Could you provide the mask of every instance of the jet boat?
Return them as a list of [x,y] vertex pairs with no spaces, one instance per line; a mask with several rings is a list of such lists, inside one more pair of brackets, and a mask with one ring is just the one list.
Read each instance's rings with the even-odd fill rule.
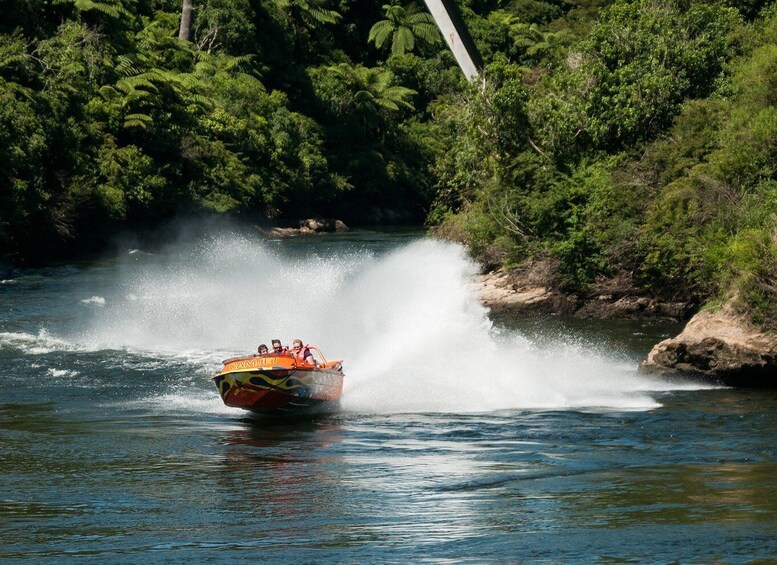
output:
[[260,413],[278,411],[290,412],[323,409],[336,405],[342,393],[344,375],[341,360],[327,361],[316,347],[307,345],[314,357],[316,363],[311,363],[298,359],[293,355],[271,353],[226,359],[221,370],[213,379],[216,387],[226,405]]

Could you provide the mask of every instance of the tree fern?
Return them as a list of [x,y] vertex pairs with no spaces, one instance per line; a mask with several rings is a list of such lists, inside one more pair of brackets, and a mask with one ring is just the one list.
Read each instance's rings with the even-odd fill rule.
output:
[[415,107],[409,102],[407,100],[417,93],[416,91],[402,86],[392,86],[385,88],[382,92],[382,97],[378,101],[379,104],[381,99],[385,105],[386,101],[391,104],[391,109],[395,111],[399,109],[400,106],[412,111]]
[[369,33],[368,41],[375,43],[376,47],[381,48],[388,39],[393,35],[395,28],[391,21],[387,20],[382,20],[373,25]]
[[89,11],[97,11],[110,17],[114,18],[118,18],[122,16],[129,16],[130,12],[124,8],[121,0],[96,1],[94,0],[72,0],[72,2],[77,9],[84,12]]
[[369,68],[361,66],[354,67],[347,64],[341,64],[330,68],[335,74],[339,74],[355,92],[354,101],[363,109],[367,106],[372,106],[374,110],[384,108],[393,111],[397,111],[402,107],[409,109],[414,109],[408,100],[417,92],[403,86],[391,86],[394,77],[391,71],[378,68]]
[[412,51],[415,46],[415,38],[411,30],[407,27],[400,27],[394,32],[392,43],[392,53],[399,54]]
[[290,16],[295,17],[299,19],[312,28],[317,24],[330,23],[336,23],[342,16],[336,11],[325,7],[326,0],[274,0],[275,5]]
[[119,55],[117,58],[117,62],[115,68],[118,73],[123,76],[130,76],[140,74],[141,71],[136,67],[136,63],[132,57],[125,55]]
[[440,35],[433,17],[427,12],[420,11],[418,5],[414,3],[405,8],[398,4],[389,4],[382,6],[387,19],[376,22],[369,31],[368,42],[374,42],[377,48],[383,48],[391,37],[391,53],[400,54],[411,51],[416,47],[416,38],[430,45],[440,42]]
[[116,84],[116,89],[125,94],[128,94],[134,91],[141,90],[145,90],[149,92],[157,92],[158,90],[155,84],[145,74],[120,79]]
[[146,114],[134,113],[132,114],[126,114],[124,121],[124,127],[127,128],[137,127],[143,129],[148,129],[153,123],[152,117]]

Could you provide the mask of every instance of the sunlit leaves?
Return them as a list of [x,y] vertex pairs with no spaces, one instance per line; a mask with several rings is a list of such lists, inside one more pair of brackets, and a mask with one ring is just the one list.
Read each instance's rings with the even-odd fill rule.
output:
[[104,22],[117,22],[124,21],[125,23],[133,18],[133,13],[124,5],[130,0],[49,0],[55,5],[71,5],[82,14],[89,14],[90,17],[84,19],[98,20]]
[[735,10],[715,5],[694,4],[683,10],[674,3],[642,0],[634,3],[617,2],[606,11],[601,22],[582,45],[575,58],[568,58],[568,68],[541,85],[546,96],[538,97],[532,108],[535,122],[545,124],[542,142],[546,149],[565,158],[588,149],[617,150],[638,142],[651,139],[668,127],[686,97],[708,95],[722,72],[728,36],[739,20]]
[[545,30],[536,23],[526,23],[515,15],[502,10],[496,10],[490,14],[488,19],[492,24],[506,27],[513,46],[511,52],[515,53],[520,62],[538,63],[544,59],[549,60],[560,58],[565,49],[569,46],[572,40],[572,35],[569,30],[563,29],[556,31]]
[[440,37],[438,29],[431,14],[420,9],[417,4],[413,3],[406,8],[398,4],[388,4],[383,6],[386,19],[375,23],[370,30],[368,41],[373,42],[378,49],[388,45],[390,40],[391,53],[398,54],[413,51],[416,45],[416,38],[428,44],[434,44],[440,42]]
[[71,0],[77,9],[83,12],[94,11],[98,12],[113,18],[118,18],[122,16],[129,16],[130,12],[124,7],[122,0],[110,0],[106,1],[92,0]]

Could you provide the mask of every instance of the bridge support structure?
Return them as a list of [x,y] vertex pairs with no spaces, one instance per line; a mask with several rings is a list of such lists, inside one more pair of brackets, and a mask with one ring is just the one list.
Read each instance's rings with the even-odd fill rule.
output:
[[464,22],[458,9],[453,0],[424,0],[439,29],[462,71],[471,82],[479,77],[483,67],[482,58]]

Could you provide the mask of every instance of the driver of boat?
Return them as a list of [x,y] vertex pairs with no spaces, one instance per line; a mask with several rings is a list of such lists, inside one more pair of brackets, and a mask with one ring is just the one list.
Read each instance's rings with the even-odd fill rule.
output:
[[308,347],[303,345],[300,339],[293,340],[292,352],[296,358],[304,361],[311,364],[316,364],[315,360]]
[[268,353],[268,348],[266,344],[260,344],[258,348],[258,353],[259,355],[263,355]]
[[273,353],[277,355],[282,354],[287,354],[288,350],[287,348],[282,346],[281,341],[278,339],[273,339],[271,342],[273,349]]

